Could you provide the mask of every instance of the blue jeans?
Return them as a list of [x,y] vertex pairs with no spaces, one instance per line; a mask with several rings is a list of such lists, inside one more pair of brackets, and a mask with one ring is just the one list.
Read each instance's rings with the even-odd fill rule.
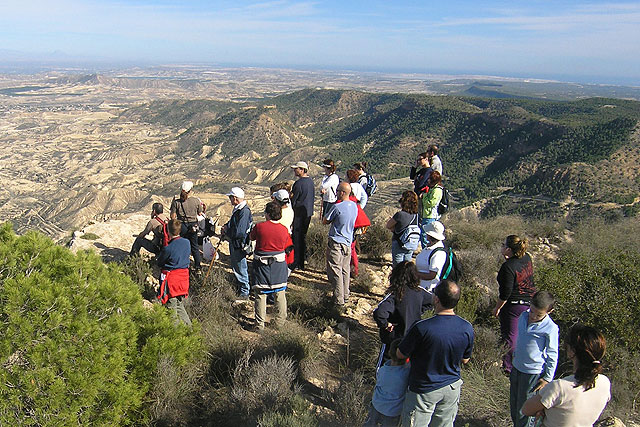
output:
[[240,248],[234,248],[232,244],[229,245],[230,253],[230,264],[234,274],[239,284],[239,295],[248,297],[250,288],[249,283],[248,267],[245,252]]
[[421,218],[420,225],[421,233],[420,237],[422,249],[429,246],[430,245],[425,232],[424,231],[424,226],[428,224],[437,220],[436,218]]
[[527,400],[535,394],[531,391],[536,385],[541,374],[528,374],[518,371],[517,368],[513,367],[510,374],[510,412],[514,427],[533,427],[535,422],[535,417],[529,417],[521,415],[520,411],[526,400]]
[[432,391],[418,394],[411,391],[407,391],[403,408],[402,419],[402,427],[420,426],[439,427],[453,427],[455,418],[457,414],[462,383],[461,379],[451,384]]
[[402,247],[395,239],[392,239],[391,251],[392,253],[392,264],[394,268],[398,263],[405,261],[411,261],[412,259],[413,251],[404,249]]

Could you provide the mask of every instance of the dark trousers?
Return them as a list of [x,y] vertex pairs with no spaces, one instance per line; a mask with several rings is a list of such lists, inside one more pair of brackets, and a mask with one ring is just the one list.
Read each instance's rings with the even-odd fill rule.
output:
[[[199,269],[201,264],[201,255],[200,250],[198,244],[197,227],[197,223],[184,223],[183,221],[180,236],[189,240],[191,247],[191,255],[193,256],[195,269]],[[194,232],[194,225],[197,228]]]
[[306,255],[306,235],[311,221],[311,217],[306,215],[298,215],[297,210],[294,215],[294,219],[292,227],[292,238],[294,246],[294,261],[293,266],[294,268],[303,269]]
[[138,255],[142,247],[151,253],[157,255],[161,249],[150,240],[137,236],[133,244],[132,248],[130,252],[130,256]]
[[515,304],[508,302],[500,309],[499,317],[502,340],[508,345],[508,351],[503,358],[503,369],[508,373],[510,373],[512,369],[513,352],[515,347],[518,330],[518,320],[521,314],[529,308],[529,305]]

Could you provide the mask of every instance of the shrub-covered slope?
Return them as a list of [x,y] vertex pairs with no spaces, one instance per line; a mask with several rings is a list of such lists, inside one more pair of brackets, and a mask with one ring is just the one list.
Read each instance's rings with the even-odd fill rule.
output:
[[542,195],[557,200],[570,197],[587,202],[632,203],[636,197],[640,173],[634,165],[640,157],[638,122],[640,118],[640,103],[626,100],[597,98],[566,102],[514,99],[467,98],[443,96],[389,94],[371,94],[353,91],[308,89],[256,102],[238,103],[194,100],[186,101],[156,102],[129,110],[122,115],[121,120],[141,120],[172,125],[186,130],[181,135],[181,149],[187,151],[209,146],[208,156],[219,155],[225,164],[252,150],[258,154],[256,166],[269,169],[283,167],[282,157],[296,152],[307,161],[318,161],[329,155],[345,166],[357,161],[369,161],[372,172],[386,178],[405,177],[417,154],[431,142],[440,143],[448,186],[455,190],[455,196],[464,204],[508,191],[522,195]]

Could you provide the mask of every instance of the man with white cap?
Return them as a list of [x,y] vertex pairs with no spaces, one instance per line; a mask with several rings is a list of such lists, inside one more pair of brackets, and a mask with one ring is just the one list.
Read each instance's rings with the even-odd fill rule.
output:
[[194,260],[194,267],[196,271],[199,271],[201,264],[201,255],[198,243],[198,215],[202,213],[202,203],[200,199],[192,195],[193,181],[185,181],[182,183],[180,196],[174,196],[170,209],[170,218],[181,220],[182,226],[180,236],[189,240],[191,247],[191,254]]
[[294,245],[294,262],[290,267],[292,270],[297,269],[303,270],[306,252],[306,236],[313,212],[315,194],[314,185],[312,180],[308,175],[308,165],[305,161],[300,161],[291,166],[297,179],[292,188],[292,197],[291,201],[294,212],[294,217],[292,233],[292,237]]
[[248,237],[252,224],[252,216],[251,211],[244,199],[245,197],[244,191],[238,187],[233,187],[230,192],[226,194],[233,208],[232,214],[230,219],[222,228],[222,233],[225,239],[229,241],[230,261],[231,267],[236,278],[239,283],[238,296],[242,299],[248,299],[250,287],[245,247],[249,240]]
[[438,220],[424,225],[423,229],[428,241],[428,246],[421,251],[416,258],[416,266],[418,271],[418,275],[420,279],[420,286],[424,288],[428,291],[432,291],[435,286],[439,283],[443,267],[446,261],[447,255],[445,250],[439,250],[439,248],[444,249],[443,241],[445,240],[444,231],[444,226]]

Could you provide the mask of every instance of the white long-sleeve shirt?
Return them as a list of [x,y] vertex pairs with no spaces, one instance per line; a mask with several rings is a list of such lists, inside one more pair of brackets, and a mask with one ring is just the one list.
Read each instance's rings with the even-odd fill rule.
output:
[[324,191],[323,196],[323,201],[331,203],[335,203],[337,200],[337,188],[339,184],[339,178],[337,174],[334,173],[330,175],[324,175],[322,181],[321,187]]
[[355,183],[350,183],[352,191],[352,192],[358,201],[358,203],[363,210],[367,204],[368,198],[367,194],[361,184],[354,182]]

